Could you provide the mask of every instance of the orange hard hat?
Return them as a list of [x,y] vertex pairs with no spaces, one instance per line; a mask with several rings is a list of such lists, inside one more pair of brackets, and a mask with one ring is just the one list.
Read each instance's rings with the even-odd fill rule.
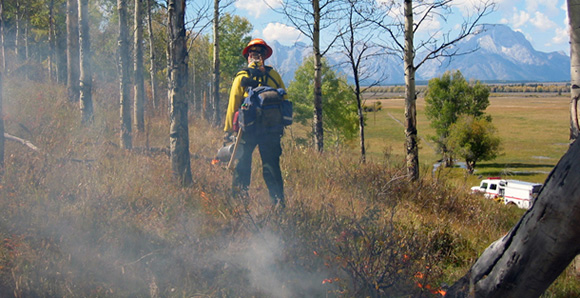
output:
[[257,38],[252,40],[248,43],[248,44],[244,49],[242,53],[244,57],[247,57],[250,49],[255,46],[262,47],[265,49],[265,55],[264,59],[268,58],[272,55],[273,51],[271,47],[267,45],[267,44],[264,40]]

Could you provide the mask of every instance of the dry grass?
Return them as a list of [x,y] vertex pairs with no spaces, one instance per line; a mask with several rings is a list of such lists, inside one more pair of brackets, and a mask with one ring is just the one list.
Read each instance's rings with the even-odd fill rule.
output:
[[[190,131],[194,185],[184,190],[172,183],[168,157],[162,153],[146,153],[142,150],[126,151],[118,148],[118,117],[114,87],[97,89],[95,125],[89,128],[79,126],[77,106],[64,101],[64,90],[59,87],[10,80],[6,85],[5,102],[7,132],[31,140],[44,151],[40,154],[15,143],[7,143],[6,167],[0,190],[0,234],[4,239],[0,249],[0,296],[33,297],[340,297],[384,296],[428,297],[444,283],[451,283],[464,273],[487,245],[508,231],[521,215],[521,210],[502,206],[466,193],[467,180],[448,180],[445,172],[434,178],[426,171],[422,182],[410,183],[404,178],[399,149],[385,150],[366,165],[360,165],[357,158],[346,150],[329,150],[323,155],[296,145],[286,136],[282,163],[288,206],[284,211],[271,210],[258,160],[254,168],[251,195],[243,200],[231,200],[230,195],[231,174],[221,166],[212,166],[209,161],[221,143],[221,131],[192,116]],[[149,132],[134,135],[135,147],[167,147],[167,116],[158,115],[148,121]],[[552,293],[578,294],[578,286],[568,279]]]

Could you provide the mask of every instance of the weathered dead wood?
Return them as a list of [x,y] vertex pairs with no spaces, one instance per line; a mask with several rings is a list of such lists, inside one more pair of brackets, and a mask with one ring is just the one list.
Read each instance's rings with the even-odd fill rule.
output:
[[42,153],[42,151],[36,146],[31,142],[27,140],[19,138],[15,136],[11,135],[7,133],[4,133],[5,140],[6,139],[11,141],[15,141],[22,144],[31,149],[37,152]]
[[[4,132],[4,136],[6,140],[14,141],[19,143],[23,145],[40,154],[48,156],[48,154],[44,152],[38,147],[28,140],[24,139],[9,134]],[[85,163],[89,163],[95,161],[94,159],[87,159],[65,158],[58,158],[56,159],[60,162],[70,162]]]
[[549,175],[532,208],[526,212],[517,224],[509,231],[507,235],[491,244],[483,253],[465,276],[456,282],[449,290],[446,297],[539,297],[565,269],[580,251],[580,142],[575,142]]

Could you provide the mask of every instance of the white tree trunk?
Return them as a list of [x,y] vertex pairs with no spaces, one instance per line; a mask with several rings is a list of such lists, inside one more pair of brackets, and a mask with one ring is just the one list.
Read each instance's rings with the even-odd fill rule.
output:
[[56,80],[54,76],[55,74],[54,68],[55,58],[55,42],[54,9],[54,0],[50,0],[49,3],[48,27],[48,41],[49,45],[48,62],[48,73],[50,82],[55,82]]
[[321,12],[319,0],[313,0],[312,4],[314,16],[313,33],[312,31],[313,43],[313,47],[315,60],[314,79],[314,104],[313,127],[315,147],[318,152],[323,152],[324,146],[323,121],[322,102],[322,57],[320,49],[320,24]]
[[405,84],[406,88],[405,103],[405,125],[406,147],[406,158],[407,170],[409,177],[413,180],[417,180],[419,176],[418,144],[417,139],[416,102],[415,75],[414,56],[415,58],[414,48],[413,15],[412,0],[404,0],[405,28],[404,64],[405,72]]
[[89,28],[88,0],[78,0],[79,16],[79,22],[80,54],[80,99],[81,123],[86,124],[92,123],[93,119],[92,83],[91,52]]
[[571,78],[571,91],[570,114],[570,141],[572,142],[578,138],[580,132],[580,128],[578,118],[578,103],[580,96],[580,1],[576,0],[567,0],[568,7],[568,11],[570,26],[570,38]]
[[213,103],[212,107],[213,117],[213,122],[216,126],[220,124],[220,113],[219,109],[220,103],[220,92],[219,94],[220,77],[219,40],[219,14],[220,16],[219,7],[220,0],[214,0],[214,7],[213,30],[214,39],[213,50]]
[[134,120],[137,131],[142,132],[145,130],[144,120],[145,100],[144,78],[143,71],[143,33],[142,0],[135,0],[134,29],[135,34],[134,39],[135,56],[134,61]]
[[6,52],[5,39],[5,35],[4,8],[4,0],[0,0],[0,44],[1,42],[0,49],[0,57],[2,60],[1,68],[0,72],[1,71],[5,73],[7,70]]
[[148,29],[150,52],[150,73],[151,95],[151,99],[153,108],[157,110],[157,90],[156,86],[157,84],[155,76],[157,71],[155,64],[155,58],[154,41],[151,14],[151,0],[147,0]]
[[15,55],[17,59],[18,63],[21,63],[23,58],[23,50],[21,49],[22,45],[21,38],[22,25],[21,24],[22,18],[20,10],[21,5],[20,0],[16,0],[14,3],[15,5],[14,20],[14,47]]
[[130,61],[129,56],[128,28],[127,23],[127,9],[125,0],[117,0],[117,7],[119,15],[119,38],[118,42],[119,48],[119,67],[120,101],[120,112],[121,124],[120,137],[121,147],[127,149],[132,149],[132,137],[131,114],[129,95],[129,65]]
[[77,0],[67,0],[67,11],[66,15],[67,35],[67,93],[69,101],[75,102],[79,100],[79,57],[79,42],[78,13]]
[[[5,150],[4,123],[4,117],[0,117],[0,179],[4,172],[4,160]],[[0,71],[0,115],[3,115],[3,95],[2,97],[3,89],[3,71]]]

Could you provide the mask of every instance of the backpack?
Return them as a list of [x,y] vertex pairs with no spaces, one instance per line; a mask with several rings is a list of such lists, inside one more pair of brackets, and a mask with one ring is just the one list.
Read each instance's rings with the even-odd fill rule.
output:
[[280,88],[277,89],[269,86],[262,86],[254,88],[249,88],[248,95],[244,100],[239,110],[238,122],[240,128],[246,133],[260,134],[265,133],[282,133],[285,126],[291,125],[293,121],[293,106],[291,102],[282,98],[286,93],[284,89]]

